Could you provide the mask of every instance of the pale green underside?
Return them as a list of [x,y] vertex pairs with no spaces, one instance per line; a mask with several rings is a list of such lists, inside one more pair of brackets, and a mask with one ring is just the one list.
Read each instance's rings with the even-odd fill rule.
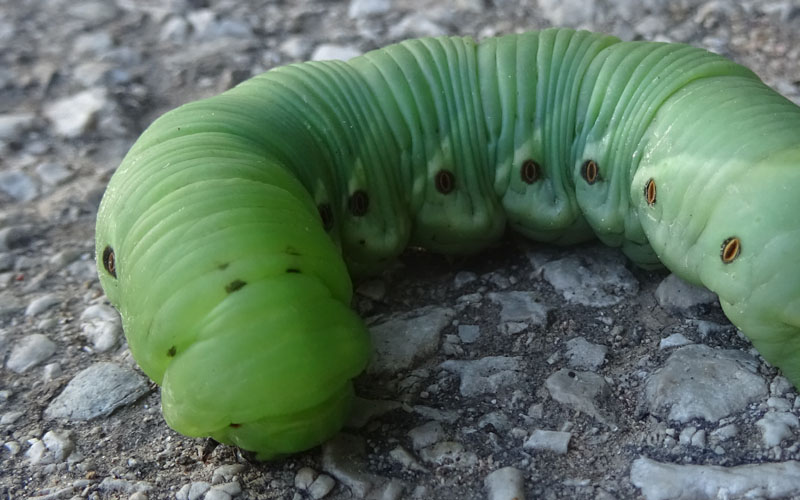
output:
[[[369,354],[366,329],[349,307],[352,292],[348,273],[365,274],[381,268],[410,244],[448,253],[473,253],[501,237],[507,227],[538,240],[565,244],[593,237],[623,249],[639,265],[663,264],[690,281],[701,283],[718,293],[726,313],[791,380],[800,384],[800,110],[764,85],[752,72],[721,57],[685,45],[619,41],[613,37],[569,30],[551,30],[474,42],[468,38],[414,39],[344,62],[314,62],[278,68],[250,80],[220,96],[188,104],[161,117],[138,140],[110,182],[96,223],[98,257],[109,244],[116,252],[117,280],[98,265],[104,290],[121,313],[130,348],[145,372],[163,387],[163,411],[170,426],[192,436],[210,435],[269,457],[312,447],[336,432],[346,416],[352,393],[350,380],[363,370]],[[721,243],[733,235],[741,239],[742,254],[730,265],[720,261]],[[365,215],[354,215],[347,209],[350,196],[361,189],[369,196]],[[541,178],[529,185],[519,171],[527,159],[541,164]],[[589,185],[582,176],[582,164],[591,158],[599,165],[600,180]],[[434,180],[441,169],[452,172],[455,190],[443,195]],[[326,234],[316,208],[324,202],[331,205],[334,227]],[[657,183],[657,203],[648,206],[643,188],[651,178]]]

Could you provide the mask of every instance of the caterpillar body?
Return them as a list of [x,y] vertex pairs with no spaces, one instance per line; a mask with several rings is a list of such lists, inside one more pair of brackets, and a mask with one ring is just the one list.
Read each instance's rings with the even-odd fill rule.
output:
[[715,291],[728,318],[749,336],[756,348],[797,385],[800,372],[800,109],[761,82],[753,72],[720,56],[682,44],[621,41],[614,37],[582,31],[552,29],[476,41],[458,37],[410,40],[345,61],[306,62],[273,69],[218,96],[184,105],[160,117],[142,134],[111,179],[99,209],[96,236],[98,272],[107,297],[119,309],[131,351],[143,370],[162,387],[163,412],[168,425],[189,436],[207,436],[248,449],[263,460],[313,447],[337,432],[347,415],[353,391],[351,379],[363,371],[370,352],[364,323],[350,308],[352,278],[380,270],[410,244],[449,254],[474,253],[502,236],[507,227],[536,240],[566,244],[597,237],[643,266],[664,265],[681,277]]

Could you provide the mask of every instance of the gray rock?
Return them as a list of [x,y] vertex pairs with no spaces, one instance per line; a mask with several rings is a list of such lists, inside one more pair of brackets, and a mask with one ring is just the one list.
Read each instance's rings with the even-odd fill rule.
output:
[[134,371],[109,362],[101,362],[92,365],[80,372],[69,382],[65,388],[50,404],[44,412],[45,417],[50,419],[61,418],[80,421],[108,415],[116,409],[134,402],[149,391],[146,379]]
[[697,330],[701,337],[705,339],[710,335],[721,332],[731,327],[730,326],[722,325],[714,322],[701,320],[693,320]]
[[727,424],[711,432],[711,438],[722,441],[735,437],[738,433],[738,427],[734,424]]
[[294,486],[299,489],[303,490],[307,490],[317,476],[317,472],[313,468],[307,467],[303,467],[299,469],[295,475],[294,482]]
[[475,360],[447,360],[439,366],[448,371],[459,374],[461,378],[460,389],[461,395],[467,397],[496,392],[500,390],[520,383],[524,375],[524,360],[520,357],[491,356]]
[[702,418],[711,422],[716,422],[734,412],[743,410],[750,402],[767,397],[767,383],[757,372],[758,361],[750,355],[739,351],[713,349],[704,345],[690,345],[679,348],[669,357],[664,366],[649,377],[645,387],[645,398],[651,412],[662,417],[686,423],[693,418]]
[[566,432],[536,429],[532,434],[528,440],[524,443],[523,448],[541,451],[550,451],[560,455],[566,454],[568,450],[568,445],[573,433]]
[[61,303],[61,299],[55,294],[47,294],[36,298],[30,302],[26,309],[25,314],[27,316],[36,316]]
[[445,433],[441,424],[436,421],[431,421],[414,428],[409,431],[408,434],[412,441],[412,445],[415,450],[418,450],[429,446],[445,438]]
[[433,408],[421,405],[417,405],[413,407],[414,412],[425,418],[452,424],[456,422],[460,417],[459,412],[451,410],[450,411]]
[[119,15],[119,11],[114,3],[97,0],[85,0],[85,1],[74,3],[69,3],[66,12],[70,17],[83,21],[87,28],[96,25],[111,21]]
[[674,333],[665,338],[661,339],[659,343],[659,349],[665,349],[682,346],[693,343],[690,340],[680,333]]
[[478,428],[482,429],[491,425],[497,432],[507,432],[511,427],[511,423],[507,415],[500,411],[494,411],[483,416],[478,422]]
[[238,481],[232,481],[230,482],[217,484],[212,486],[211,487],[204,497],[205,500],[225,500],[230,499],[238,495],[242,492],[241,486]]
[[468,468],[478,464],[478,459],[476,454],[466,450],[463,444],[453,441],[443,441],[426,448],[420,450],[420,457],[426,462],[438,465],[456,468]]
[[389,452],[390,457],[407,469],[422,472],[427,472],[427,469],[420,464],[411,452],[410,452],[401,446],[397,446]]
[[398,23],[390,27],[388,37],[391,39],[396,39],[422,37],[433,37],[442,36],[447,34],[447,29],[420,13],[414,13],[405,17]]
[[53,462],[61,462],[66,461],[75,448],[75,445],[69,433],[65,432],[48,431],[42,438],[42,440]]
[[635,278],[625,266],[625,262],[614,250],[600,249],[592,254],[580,256],[571,256],[543,264],[541,268],[544,278],[569,302],[595,307],[605,307],[618,304],[627,296],[635,295],[638,291],[638,283]]
[[385,13],[391,9],[391,0],[351,0],[348,10],[349,17],[354,18],[367,17],[373,15]]
[[220,484],[227,481],[227,482],[231,481],[245,470],[245,466],[242,464],[227,464],[219,466],[215,469],[212,475],[212,485]]
[[31,226],[25,225],[20,225],[16,226],[8,226],[0,229],[0,251],[4,252],[26,246],[31,240],[35,232]]
[[584,413],[609,426],[614,426],[614,419],[611,413],[602,408],[606,403],[611,391],[603,377],[593,372],[577,371],[566,369],[561,369],[547,378],[545,386],[553,399],[570,408]]
[[45,365],[43,369],[43,379],[46,381],[51,381],[59,377],[64,373],[59,363],[50,363]]
[[70,179],[73,175],[71,170],[61,163],[53,162],[47,162],[37,165],[35,171],[44,184],[51,186],[56,186],[61,184]]
[[770,394],[780,396],[792,390],[793,386],[791,382],[784,376],[778,375],[771,381],[770,386]]
[[204,494],[210,490],[211,486],[208,482],[202,481],[197,481],[185,485],[179,490],[175,497],[179,500],[199,500]]
[[226,17],[219,17],[212,9],[200,9],[188,13],[187,18],[193,29],[193,37],[198,40],[203,41],[216,41],[223,40],[227,38],[236,39],[246,39],[252,37],[252,30],[248,24],[244,22]]
[[671,274],[662,281],[656,289],[655,296],[660,306],[672,312],[685,315],[691,314],[692,310],[698,306],[714,304],[718,301],[717,295],[703,287],[691,284],[683,280],[674,274]]
[[596,19],[599,5],[594,2],[585,2],[582,0],[538,0],[538,10],[552,25],[577,28],[582,26]]
[[355,47],[351,46],[346,46],[331,44],[321,44],[315,48],[311,56],[311,60],[315,61],[328,60],[341,60],[345,61],[362,54],[362,51]]
[[662,463],[643,457],[634,461],[630,473],[631,482],[640,489],[646,500],[697,500],[725,498],[761,498],[766,499],[793,498],[800,495],[800,462],[770,463],[729,467],[702,465],[680,465],[668,463]]
[[36,118],[36,114],[21,112],[19,113],[0,114],[0,140],[11,140],[15,139],[25,130],[30,128],[34,125]]
[[3,414],[0,418],[0,425],[8,425],[12,424],[17,421],[20,417],[24,415],[24,412],[20,411],[10,411]]
[[454,288],[457,289],[461,288],[466,285],[475,281],[479,278],[475,273],[467,271],[460,271],[455,275],[453,283]]
[[8,441],[3,444],[4,448],[8,451],[11,456],[16,456],[19,452],[21,448],[19,443],[16,441]]
[[703,428],[698,430],[695,426],[690,426],[683,429],[680,434],[678,440],[680,444],[684,446],[705,447],[706,439],[706,432]]
[[84,57],[95,57],[102,54],[108,53],[114,45],[113,40],[109,32],[101,31],[95,31],[91,32],[78,34],[73,43],[72,53]]
[[170,42],[178,44],[184,43],[188,38],[190,30],[190,24],[184,17],[176,16],[172,16],[167,19],[162,26],[159,38],[163,42]]
[[762,436],[765,446],[771,447],[780,445],[782,441],[793,436],[793,429],[800,427],[800,419],[794,414],[787,412],[777,412],[771,411],[764,415],[765,416],[755,423],[762,430]]
[[33,200],[38,194],[38,187],[35,181],[26,173],[17,171],[8,171],[0,173],[0,191],[4,192],[16,200],[24,202]]
[[[9,333],[4,329],[0,329],[0,360],[4,359],[10,343],[9,337]],[[2,397],[1,395],[6,393],[7,390],[0,390],[0,399],[0,403],[4,402],[7,398]],[[9,396],[11,391],[8,391]]]
[[767,399],[767,406],[771,409],[781,411],[788,411],[792,409],[792,404],[788,399],[773,396]]
[[9,271],[14,268],[15,259],[13,254],[6,252],[2,252],[4,253],[0,253],[0,272],[4,272]]
[[312,45],[308,38],[299,36],[287,36],[281,43],[278,49],[292,60],[300,60],[305,59],[306,55],[311,51]]
[[366,498],[368,494],[379,490],[386,484],[386,480],[376,475],[365,472],[367,468],[365,460],[366,450],[366,445],[363,438],[343,433],[340,433],[323,445],[322,461],[323,469],[349,488],[355,498]]
[[320,474],[309,486],[307,490],[311,498],[316,499],[320,499],[325,497],[332,491],[336,484],[335,480],[332,477],[325,474]]
[[152,490],[154,486],[150,483],[145,481],[134,481],[110,477],[105,477],[97,486],[97,488],[102,491],[119,493],[132,494],[137,492],[146,493]]
[[13,347],[6,364],[7,368],[17,373],[22,373],[35,366],[50,357],[56,351],[56,344],[43,334],[32,334],[23,338]]
[[566,359],[569,367],[577,369],[583,369],[595,371],[603,365],[608,348],[606,346],[590,343],[583,337],[576,337],[566,342]]
[[81,92],[75,95],[67,97],[46,105],[44,109],[44,115],[51,121],[57,134],[67,138],[74,138],[90,130],[96,120],[98,113],[107,104],[107,96],[104,88],[93,88]]
[[451,308],[422,308],[407,314],[401,315],[370,328],[373,347],[373,357],[367,369],[367,373],[394,373],[411,367],[414,361],[433,355],[439,345],[442,329],[447,326],[455,313]]
[[480,327],[477,325],[459,325],[457,329],[458,336],[463,343],[474,343],[480,336]]
[[501,292],[488,294],[489,299],[501,306],[500,322],[523,322],[530,325],[545,325],[548,313],[551,308],[537,301],[537,294],[533,292],[515,291]]
[[484,478],[484,484],[487,490],[489,500],[507,500],[511,499],[524,500],[524,475],[522,471],[513,467],[506,467],[495,470]]
[[30,464],[34,465],[38,464],[43,461],[46,451],[46,446],[41,440],[37,439],[31,439],[27,441],[30,445],[29,449],[25,453],[25,457]]
[[92,343],[95,349],[100,352],[104,352],[110,349],[116,345],[122,335],[122,326],[121,319],[118,312],[112,307],[102,304],[97,304],[87,307],[82,313],[80,318],[82,322],[82,335],[88,338]]

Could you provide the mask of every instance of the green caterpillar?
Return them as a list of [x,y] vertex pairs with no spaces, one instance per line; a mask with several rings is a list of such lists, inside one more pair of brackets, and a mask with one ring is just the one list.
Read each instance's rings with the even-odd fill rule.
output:
[[565,244],[596,237],[623,250],[639,266],[663,265],[690,282],[701,283],[718,294],[727,317],[747,334],[762,355],[800,385],[800,109],[762,83],[750,70],[709,52],[681,44],[630,42],[582,31],[553,29],[474,42],[470,37],[409,40],[350,60],[302,63],[273,69],[213,98],[187,104],[160,117],[139,138],[111,180],[98,212],[96,237],[98,269],[103,289],[121,314],[130,349],[144,371],[162,387],[163,412],[168,425],[189,436],[207,436],[254,451],[262,460],[313,447],[337,432],[347,415],[353,393],[351,379],[363,371],[369,355],[367,331],[351,307],[351,277],[377,272],[410,244],[445,253],[472,253],[499,239],[507,227],[536,240]]

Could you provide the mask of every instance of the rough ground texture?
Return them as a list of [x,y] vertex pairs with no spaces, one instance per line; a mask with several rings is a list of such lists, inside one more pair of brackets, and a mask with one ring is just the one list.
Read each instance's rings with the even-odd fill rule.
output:
[[749,66],[783,94],[800,101],[800,5],[796,1],[634,0],[450,0],[353,0],[245,1],[223,0],[0,0],[0,498],[156,498],[205,499],[492,498],[800,498],[800,401],[794,388],[753,352],[749,343],[724,318],[713,296],[680,283],[666,273],[633,270],[617,252],[592,245],[564,250],[511,239],[480,257],[454,261],[412,252],[383,276],[360,285],[355,304],[374,327],[376,361],[357,385],[362,398],[346,433],[321,448],[272,463],[254,463],[238,450],[176,435],[160,418],[158,390],[141,374],[128,353],[116,313],[106,305],[93,267],[93,228],[97,205],[107,180],[134,139],[157,114],[189,100],[212,95],[275,65],[312,58],[346,57],[409,37],[446,34],[493,35],[557,25],[611,32],[623,38],[687,42],[717,51]]

